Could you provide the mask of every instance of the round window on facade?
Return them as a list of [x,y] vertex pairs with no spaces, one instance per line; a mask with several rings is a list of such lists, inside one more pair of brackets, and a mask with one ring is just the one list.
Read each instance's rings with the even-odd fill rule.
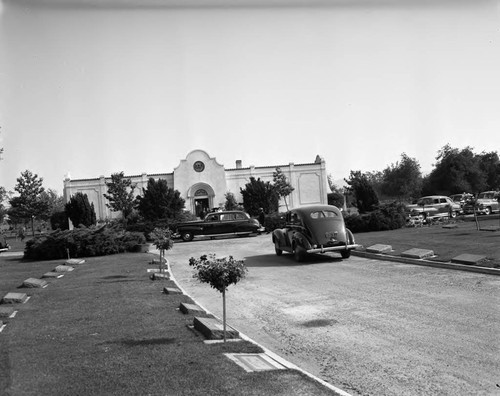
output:
[[205,166],[203,162],[201,161],[196,161],[193,165],[193,169],[197,172],[202,172],[204,170]]

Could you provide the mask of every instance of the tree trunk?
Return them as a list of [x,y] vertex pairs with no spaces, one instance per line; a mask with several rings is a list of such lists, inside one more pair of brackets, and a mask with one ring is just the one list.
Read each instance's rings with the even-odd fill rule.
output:
[[226,342],[226,302],[225,295],[225,291],[224,289],[222,293],[223,301],[223,338],[225,344]]
[[474,207],[473,209],[474,213],[474,217],[476,225],[476,228],[479,232],[480,228],[480,227],[477,214],[475,206]]

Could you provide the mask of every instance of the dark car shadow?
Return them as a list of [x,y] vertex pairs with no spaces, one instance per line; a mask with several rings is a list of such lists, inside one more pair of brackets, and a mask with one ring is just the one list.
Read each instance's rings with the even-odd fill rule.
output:
[[258,268],[287,266],[288,267],[309,265],[313,264],[332,263],[342,262],[342,258],[329,255],[314,254],[310,254],[305,257],[303,261],[297,262],[292,254],[288,253],[283,253],[281,257],[274,254],[266,254],[250,256],[245,256],[245,263],[246,267],[258,267]]

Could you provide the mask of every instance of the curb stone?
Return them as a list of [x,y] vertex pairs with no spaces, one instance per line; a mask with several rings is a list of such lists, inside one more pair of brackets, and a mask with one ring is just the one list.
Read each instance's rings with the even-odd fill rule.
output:
[[[341,396],[352,396],[351,394],[327,382],[292,363],[255,341],[239,330],[233,327],[234,329],[238,331],[241,339],[250,342],[259,347],[269,356],[276,361],[289,369],[298,371],[313,380],[327,388],[337,393]],[[174,282],[184,295],[188,296],[191,300],[208,314],[221,321],[221,319],[208,310],[188,294],[185,291],[178,283],[171,269],[170,262],[167,265],[168,270],[172,275],[170,280]],[[157,250],[149,251],[151,253],[160,254]]]
[[500,269],[453,263],[434,261],[422,259],[416,259],[398,256],[394,256],[385,254],[379,254],[356,250],[352,250],[351,255],[365,258],[409,264],[433,267],[438,268],[458,270],[494,275],[500,276]]

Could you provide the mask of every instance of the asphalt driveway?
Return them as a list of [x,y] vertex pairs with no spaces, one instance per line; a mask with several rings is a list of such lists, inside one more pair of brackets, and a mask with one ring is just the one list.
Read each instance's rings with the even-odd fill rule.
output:
[[500,364],[500,344],[497,333],[500,326],[500,279],[495,276],[352,257],[341,261],[340,255],[316,256],[301,264],[295,263],[289,254],[276,258],[269,234],[258,237],[195,241],[188,243],[178,243],[167,253],[174,276],[187,293],[215,315],[222,316],[222,300],[218,292],[192,278],[192,270],[188,265],[188,257],[211,253],[245,258],[249,271],[248,277],[228,291],[228,320],[231,325],[283,357],[336,386],[354,395],[418,395],[422,394],[445,395],[468,394],[500,395],[498,368]]

